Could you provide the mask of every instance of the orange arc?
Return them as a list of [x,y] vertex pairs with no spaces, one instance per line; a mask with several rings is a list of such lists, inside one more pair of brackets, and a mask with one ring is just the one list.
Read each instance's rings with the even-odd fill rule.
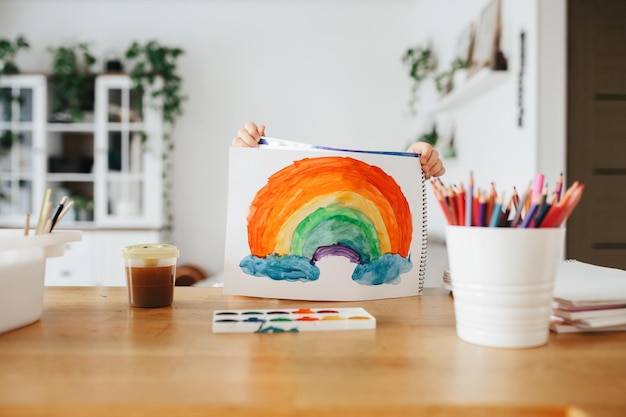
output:
[[330,157],[308,158],[297,161],[273,174],[263,188],[259,190],[250,206],[248,218],[248,239],[251,252],[254,256],[263,257],[273,253],[277,243],[277,237],[284,222],[295,212],[308,202],[321,194],[342,191],[353,191],[374,202],[379,209],[387,229],[392,252],[407,257],[409,252],[412,233],[412,218],[409,205],[401,189],[394,179],[380,168],[349,157],[328,156]]

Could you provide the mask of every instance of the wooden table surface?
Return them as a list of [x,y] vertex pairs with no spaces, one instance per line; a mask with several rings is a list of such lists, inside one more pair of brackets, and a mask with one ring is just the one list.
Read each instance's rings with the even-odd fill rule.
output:
[[[320,303],[226,296],[217,288],[176,287],[173,307],[143,310],[129,307],[125,287],[46,287],[43,318],[37,323],[0,335],[0,416],[228,416],[449,416],[626,416],[626,332],[579,334],[551,334],[548,345],[530,349],[499,349],[472,345],[456,338],[452,298],[444,291],[429,289],[423,296],[363,302]],[[259,334],[213,334],[211,327],[213,309],[328,307],[362,306],[377,318],[376,330]]]

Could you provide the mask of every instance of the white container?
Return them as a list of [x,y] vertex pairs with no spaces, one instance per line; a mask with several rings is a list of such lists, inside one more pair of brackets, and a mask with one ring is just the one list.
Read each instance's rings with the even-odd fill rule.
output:
[[501,228],[446,226],[446,238],[455,311],[457,334],[461,339],[478,345],[509,348],[523,348],[543,345],[547,343],[549,335],[549,321],[554,284],[559,264],[562,259],[565,233],[565,228]]
[[43,307],[43,300],[46,259],[50,257],[58,257],[64,254],[66,242],[82,240],[82,231],[55,231],[47,234],[24,236],[23,230],[15,229],[0,229],[0,334],[35,322],[41,318]]

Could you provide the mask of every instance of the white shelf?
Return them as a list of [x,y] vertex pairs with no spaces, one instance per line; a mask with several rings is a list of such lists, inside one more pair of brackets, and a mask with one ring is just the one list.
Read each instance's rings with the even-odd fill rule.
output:
[[33,180],[33,176],[31,172],[23,171],[11,171],[4,169],[0,169],[0,173],[3,177],[4,176],[3,180],[18,180],[31,181]]
[[95,182],[95,177],[93,173],[48,173],[47,178],[49,182]]
[[128,123],[112,122],[108,122],[107,125],[107,130],[112,131],[121,131],[125,130],[134,131],[140,131],[145,129],[144,124],[139,122]]
[[0,121],[0,130],[23,131],[27,132],[33,130],[34,126],[32,122],[18,122]]
[[47,123],[47,131],[52,132],[94,132],[95,127],[95,123]]
[[486,68],[478,71],[472,75],[460,86],[454,88],[450,93],[443,97],[436,105],[434,110],[437,112],[449,111],[462,106],[468,103],[478,95],[482,94],[500,84],[510,76],[511,71],[494,71]]
[[135,173],[131,172],[124,172],[124,173],[117,171],[107,171],[106,176],[107,180],[112,181],[140,181],[144,179],[142,172]]
[[[68,123],[51,122],[53,123],[48,123],[46,128],[48,132],[94,132],[96,128],[95,124],[90,122]],[[107,122],[107,129],[111,131],[119,131],[123,130],[138,131],[145,129],[144,124],[139,122],[128,123],[112,122]],[[23,123],[19,125],[25,128],[32,126],[32,124]],[[4,124],[9,124],[6,122],[0,122]]]

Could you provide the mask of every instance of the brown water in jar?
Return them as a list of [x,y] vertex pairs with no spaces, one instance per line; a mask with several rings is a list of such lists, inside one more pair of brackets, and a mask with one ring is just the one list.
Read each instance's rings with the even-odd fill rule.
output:
[[131,306],[138,307],[162,307],[171,305],[173,301],[175,265],[168,266],[146,267],[126,267],[127,282],[129,293],[129,302]]

